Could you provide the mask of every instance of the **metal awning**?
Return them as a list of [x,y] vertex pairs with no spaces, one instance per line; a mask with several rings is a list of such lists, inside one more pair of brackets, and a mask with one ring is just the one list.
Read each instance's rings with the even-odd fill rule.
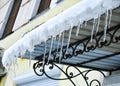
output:
[[[63,56],[64,54],[65,56],[65,52],[67,44],[69,31],[66,31],[64,34],[64,39],[63,48],[62,58],[61,62],[60,62],[57,60],[60,56],[56,53],[60,53],[60,49],[62,44],[61,42],[58,47],[59,36],[53,39],[52,50],[52,52],[50,60],[57,63],[64,64],[73,65],[81,67],[85,67],[99,69],[108,71],[117,70],[120,68],[120,62],[119,64],[120,58],[120,44],[119,40],[120,40],[119,36],[120,28],[120,16],[119,18],[120,12],[120,7],[114,10],[113,9],[113,13],[111,23],[111,28],[108,29],[107,39],[106,39],[109,44],[110,45],[104,44],[103,43],[103,47],[99,47],[102,45],[100,43],[103,42],[103,39],[102,39],[104,31],[102,28],[104,28],[105,13],[104,15],[102,15],[100,23],[99,32],[96,36],[97,41],[93,38],[93,42],[91,42],[89,41],[91,37],[91,29],[93,26],[93,19],[87,22],[87,25],[83,24],[83,25],[79,32],[79,36],[76,37],[76,30],[77,26],[74,26],[74,28],[71,35],[70,41],[70,45],[68,49],[68,53],[66,56],[68,57]],[[44,57],[45,47],[45,43],[41,43],[43,44],[37,45],[35,46],[34,51],[30,53],[31,52],[26,52],[26,54],[22,56],[29,59],[31,55],[31,59],[35,60],[39,60],[42,61]],[[49,39],[46,43],[46,58],[48,58],[49,57],[49,53],[51,45],[51,39]],[[112,42],[110,43],[110,41],[114,40],[115,42],[115,37],[118,36],[118,42],[114,43]],[[94,49],[87,49],[88,48],[92,47],[90,46],[98,46]],[[76,55],[74,54],[78,52],[74,52],[73,54],[73,50],[76,51],[81,51]],[[109,32],[110,33],[112,34],[115,33],[115,35],[110,36]],[[85,47],[86,46],[82,43],[87,44],[87,47]],[[97,42],[99,42],[99,45],[95,45],[97,44]],[[101,37],[99,41],[98,40],[101,35]],[[76,45],[78,49],[75,49]],[[88,44],[86,43],[87,41],[88,43]],[[85,51],[84,48],[86,48]],[[71,53],[71,57],[70,55]],[[62,42],[62,39],[61,40]]]

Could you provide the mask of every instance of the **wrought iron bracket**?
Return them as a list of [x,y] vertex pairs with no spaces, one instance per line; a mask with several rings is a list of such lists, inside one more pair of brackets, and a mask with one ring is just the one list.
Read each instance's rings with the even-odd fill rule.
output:
[[[83,54],[85,52],[90,52],[88,51],[95,50],[97,48],[101,48],[105,46],[109,46],[112,43],[118,43],[120,40],[120,35],[118,34],[117,34],[120,29],[120,24],[107,30],[107,34],[106,37],[107,37],[105,41],[103,41],[104,31],[97,33],[99,34],[94,34],[93,37],[93,42],[95,43],[91,43],[90,38],[91,40],[91,36],[90,36],[86,38],[70,44],[68,48],[71,51],[67,51],[67,46],[63,46],[61,58],[60,55],[60,48],[58,49],[53,50],[51,53],[51,57],[52,57],[54,58],[49,60],[51,61],[48,61],[49,56],[49,52],[45,54],[45,58],[44,55],[39,56],[34,59],[38,60],[38,62],[34,63],[33,68],[35,73],[39,76],[45,75],[49,78],[55,80],[67,80],[72,81],[70,82],[74,85],[72,86],[78,86],[80,85],[76,85],[76,84],[73,79],[79,76],[82,76],[87,86],[102,86],[101,82],[97,79],[93,78],[95,79],[90,79],[90,77],[88,77],[88,74],[93,71],[99,72],[104,78],[105,76],[105,74],[100,70],[95,70],[91,69],[83,71],[81,71],[77,66],[70,64],[72,65],[67,66],[65,70],[61,69],[60,67],[55,64],[55,62],[58,63],[62,62],[63,58],[65,60],[73,57],[74,56],[78,56],[76,55]],[[49,76],[46,72],[45,67],[48,66],[50,67],[48,68],[52,71],[53,68],[56,67],[67,77],[61,78],[56,78]],[[69,70],[71,67],[78,71],[78,74],[74,74],[74,72]],[[82,48],[79,48],[80,45],[83,45]],[[45,61],[43,61],[43,56],[45,59]],[[93,83],[96,83],[96,85],[93,85]]]
[[[92,69],[81,71],[78,67],[69,65],[69,66],[66,67],[65,70],[64,70],[57,65],[58,64],[53,63],[49,63],[49,64],[41,62],[36,62],[33,66],[34,71],[36,74],[36,75],[40,76],[44,75],[51,79],[56,80],[69,80],[73,86],[80,86],[80,82],[78,82],[76,83],[74,79],[75,79],[79,76],[80,76],[84,79],[84,83],[85,82],[87,86],[102,86],[102,82],[97,78],[92,78],[88,75],[93,72],[95,77],[96,76],[98,75],[94,73],[98,73],[102,76],[100,77],[103,77],[104,79],[105,75],[102,71],[98,70],[92,70]],[[53,72],[51,71],[55,68],[53,67],[57,67],[63,74],[64,75],[66,76],[64,77],[62,77],[56,78],[47,74],[46,67],[48,66],[51,72]],[[71,68],[74,68],[75,71],[71,71]],[[78,73],[75,72],[76,70],[77,72]]]

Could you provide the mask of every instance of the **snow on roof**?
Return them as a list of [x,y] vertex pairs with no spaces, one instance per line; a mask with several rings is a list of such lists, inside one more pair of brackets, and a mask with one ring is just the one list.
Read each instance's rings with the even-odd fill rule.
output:
[[[9,69],[12,63],[15,64],[16,64],[17,60],[17,57],[24,55],[26,51],[28,51],[32,52],[34,48],[35,45],[40,44],[42,43],[40,42],[45,42],[47,40],[52,37],[54,37],[59,34],[60,34],[66,30],[68,30],[74,26],[77,26],[81,24],[85,21],[87,21],[91,19],[95,19],[102,15],[104,13],[108,14],[108,10],[111,10],[119,6],[120,6],[120,0],[82,0],[77,4],[73,6],[67,10],[61,13],[53,18],[49,20],[45,23],[41,25],[25,35],[25,36],[18,41],[12,46],[7,50],[5,52],[3,56],[2,62],[5,68],[8,69]],[[106,24],[104,29],[106,30]],[[107,15],[106,17],[108,17]]]

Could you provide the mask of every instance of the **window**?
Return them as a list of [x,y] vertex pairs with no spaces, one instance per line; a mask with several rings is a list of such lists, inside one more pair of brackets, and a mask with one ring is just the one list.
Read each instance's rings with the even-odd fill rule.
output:
[[12,33],[12,31],[14,31],[18,29],[22,26],[27,23],[34,17],[38,14],[39,14],[45,10],[51,8],[55,7],[59,2],[64,1],[62,0],[0,0],[0,39],[3,38]]
[[0,11],[0,40],[2,38],[4,30],[5,30],[5,27],[10,14],[10,12],[12,8],[14,1],[12,0],[6,0],[5,2],[5,0],[2,2],[1,0]]
[[50,8],[50,4],[52,6],[51,4],[56,3],[56,4],[60,2],[61,1],[63,0],[22,0],[22,5],[21,3],[20,10],[19,11],[14,25],[13,30],[14,31],[18,29],[23,26],[23,25],[27,23],[38,14],[39,14],[45,10]]
[[4,32],[3,37],[5,37],[11,33],[12,33],[13,26],[17,15],[18,13],[19,7],[20,9],[21,0],[15,0],[11,11],[6,25],[5,28]]
[[41,0],[41,2],[39,6],[39,8],[37,14],[38,14],[45,10],[46,9],[48,9],[50,5],[51,1],[52,0]]
[[17,16],[13,29],[13,31],[17,30],[19,28],[23,25],[29,22],[31,18],[34,18],[32,17],[36,16],[39,5],[41,0],[22,0],[22,5],[21,3],[20,9]]

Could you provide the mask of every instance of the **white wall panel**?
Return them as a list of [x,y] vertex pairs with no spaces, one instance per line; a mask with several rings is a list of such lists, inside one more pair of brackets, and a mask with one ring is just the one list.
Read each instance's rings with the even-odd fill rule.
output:
[[22,0],[22,3],[24,2],[25,4],[23,5],[21,4],[20,10],[19,11],[14,25],[13,30],[14,31],[21,27],[23,25],[27,23],[27,21],[28,23],[30,19],[34,17],[37,13],[38,8],[40,3],[40,0],[31,0],[27,1],[27,4],[25,1],[27,0]]

